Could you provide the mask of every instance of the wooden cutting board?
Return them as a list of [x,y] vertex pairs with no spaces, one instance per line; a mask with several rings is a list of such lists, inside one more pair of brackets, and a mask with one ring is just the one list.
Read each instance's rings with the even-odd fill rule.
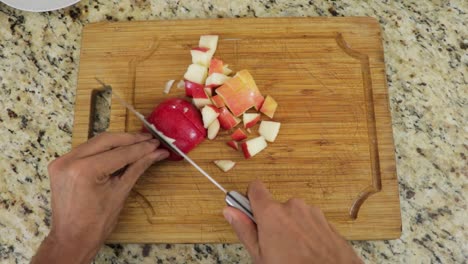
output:
[[[83,30],[73,135],[73,147],[88,140],[92,91],[100,87],[93,78],[98,77],[108,83],[122,96],[144,114],[149,114],[155,105],[170,96],[183,96],[183,91],[173,89],[169,95],[163,94],[164,84],[171,79],[180,80],[191,61],[189,49],[198,45],[199,35],[216,33],[220,38],[216,55],[236,70],[248,69],[264,95],[271,95],[280,103],[274,120],[283,123],[277,141],[249,161],[225,145],[229,137],[229,132],[223,132],[213,141],[206,141],[190,153],[191,157],[204,168],[227,189],[246,191],[249,182],[255,179],[263,180],[276,199],[285,201],[292,197],[299,197],[322,208],[327,218],[343,236],[351,240],[386,239],[399,238],[401,231],[399,199],[381,33],[378,22],[371,18],[356,17],[352,18],[289,18],[156,21],[88,24]],[[187,163],[167,161],[151,167],[139,180],[127,202],[115,231],[108,242],[166,242],[170,243],[237,242],[237,238],[220,213],[225,205],[223,194]],[[111,104],[110,131],[139,131],[142,125],[115,100]],[[239,164],[229,172],[225,174],[212,164],[213,159],[232,159]],[[258,126],[253,129],[252,137],[257,134]]]

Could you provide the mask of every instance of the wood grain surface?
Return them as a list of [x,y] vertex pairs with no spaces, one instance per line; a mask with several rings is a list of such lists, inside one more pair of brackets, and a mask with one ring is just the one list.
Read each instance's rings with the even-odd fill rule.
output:
[[[224,131],[213,141],[206,141],[190,153],[191,157],[226,188],[245,192],[249,182],[255,179],[263,180],[277,200],[285,201],[295,196],[322,208],[327,218],[343,236],[351,240],[387,239],[398,238],[401,232],[400,210],[393,141],[380,26],[373,18],[355,17],[351,18],[289,18],[156,21],[88,24],[83,32],[72,145],[76,146],[88,140],[90,123],[91,93],[100,87],[94,78],[98,77],[113,86],[113,91],[118,93],[145,115],[149,114],[155,105],[170,96],[183,97],[183,91],[174,88],[169,95],[163,94],[164,85],[170,79],[180,80],[191,61],[189,49],[198,45],[199,35],[216,33],[220,38],[216,55],[236,70],[248,69],[264,95],[272,95],[279,104],[274,120],[283,123],[276,142],[270,144],[266,150],[249,160],[225,145],[230,133]],[[187,163],[167,161],[152,167],[140,178],[127,202],[115,231],[108,242],[158,242],[181,243],[216,242],[229,243],[238,241],[230,226],[223,220],[224,195]],[[111,104],[110,131],[139,131],[141,123],[114,100]],[[221,172],[211,161],[222,158],[234,160],[239,164],[227,173]],[[257,135],[258,124],[250,136]]]

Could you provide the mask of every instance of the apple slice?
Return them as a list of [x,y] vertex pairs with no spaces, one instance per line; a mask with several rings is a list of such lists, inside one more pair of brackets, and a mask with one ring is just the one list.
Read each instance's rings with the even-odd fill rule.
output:
[[232,115],[232,113],[225,107],[223,107],[218,110],[220,110],[220,114],[218,117],[219,122],[220,120],[220,124],[223,129],[228,130],[234,127],[238,124],[239,124],[241,120],[238,118]]
[[213,55],[213,52],[210,51],[210,49],[202,47],[199,47],[191,49],[192,61],[193,64],[198,64],[207,67],[210,65],[210,62]]
[[190,64],[185,74],[184,75],[184,79],[199,84],[205,83],[205,80],[207,76],[207,68],[203,66],[196,64]]
[[212,58],[210,63],[208,75],[212,75],[214,73],[218,73],[223,74],[224,72],[223,61],[219,59],[215,58]]
[[219,36],[215,35],[202,35],[199,40],[199,47],[208,48],[210,53],[214,54],[216,50]]
[[268,95],[263,103],[263,104],[260,109],[260,112],[264,113],[266,115],[271,118],[273,118],[273,117],[278,105],[276,101],[270,96]]
[[211,98],[213,103],[216,107],[220,108],[225,106],[223,99],[218,95],[216,95]]
[[280,127],[281,123],[272,121],[262,121],[259,128],[259,134],[265,138],[268,142],[274,142],[279,132]]
[[226,144],[235,150],[239,150],[239,147],[238,142],[237,142],[233,140],[230,141],[226,143]]
[[234,167],[236,163],[230,160],[215,160],[214,162],[216,166],[218,166],[222,171],[226,172],[230,170]]
[[213,140],[217,135],[220,129],[220,124],[218,120],[216,119],[209,125],[207,131],[208,129],[207,135],[208,139]]
[[222,73],[225,75],[229,76],[233,71],[229,68],[229,65],[225,64],[227,65],[223,65],[223,69]]
[[240,141],[246,139],[247,137],[247,136],[243,130],[239,128],[237,128],[233,134],[231,136],[232,139],[236,141]]
[[257,123],[259,122],[260,118],[260,114],[256,113],[245,113],[244,112],[243,117],[244,128],[248,128],[252,127]]
[[255,138],[254,138],[244,142],[241,145],[242,150],[246,159],[250,158],[254,156],[267,147],[267,142],[266,142],[264,137],[260,136]]
[[199,90],[204,88],[204,86],[202,84],[196,83],[186,80],[185,81],[185,92],[186,96],[191,97],[193,97],[193,91],[195,90]]
[[208,105],[204,106],[202,110],[201,110],[203,122],[205,128],[208,128],[214,120],[217,120],[217,118],[219,115],[219,110],[215,107],[211,105]]
[[218,87],[225,83],[225,82],[231,78],[221,73],[213,73],[206,79],[205,86],[210,87]]

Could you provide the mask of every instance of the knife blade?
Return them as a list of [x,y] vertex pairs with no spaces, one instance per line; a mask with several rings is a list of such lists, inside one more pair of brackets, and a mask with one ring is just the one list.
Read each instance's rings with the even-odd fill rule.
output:
[[211,182],[219,189],[225,194],[225,202],[230,206],[238,209],[248,216],[255,224],[255,220],[251,208],[250,201],[243,195],[236,191],[228,191],[197,164],[174,144],[160,131],[152,124],[147,121],[145,117],[124,100],[116,93],[113,91],[111,86],[96,78],[96,79],[103,87],[112,91],[112,96],[116,98],[119,102],[122,105],[136,116],[143,124],[146,129],[157,139],[171,150],[180,155],[183,159],[189,163],[194,167]]

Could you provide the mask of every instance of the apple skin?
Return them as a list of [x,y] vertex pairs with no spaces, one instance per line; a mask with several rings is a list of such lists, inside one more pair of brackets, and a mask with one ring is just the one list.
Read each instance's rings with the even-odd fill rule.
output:
[[217,73],[224,74],[224,72],[223,61],[219,59],[215,58],[212,58],[210,63],[209,70],[208,76],[209,75],[211,75],[213,73]]
[[216,107],[220,108],[225,106],[224,103],[223,99],[218,95],[216,95],[211,98],[211,99],[213,103]]
[[[187,153],[204,141],[207,135],[206,129],[203,126],[202,118],[200,112],[188,101],[178,98],[171,98],[164,101],[154,108],[153,112],[146,119],[165,135],[176,140],[174,143],[182,152]],[[171,151],[168,160],[180,160],[183,158]],[[163,144],[162,147],[166,148]]]
[[228,130],[234,127],[238,124],[239,124],[241,120],[234,116],[232,114],[226,107],[223,107],[219,109],[220,116],[219,114],[218,119],[222,128],[226,130]]
[[186,80],[185,81],[185,92],[186,96],[191,97],[193,97],[194,90],[199,90],[204,88],[204,85],[196,83]]
[[260,112],[263,113],[271,119],[272,119],[276,111],[278,105],[276,101],[269,95],[268,95],[264,101],[260,109]]
[[226,144],[232,148],[237,151],[239,150],[239,146],[237,142],[233,140],[229,141],[226,143]]
[[236,141],[241,141],[247,138],[247,136],[243,130],[239,128],[237,129],[232,133],[234,134],[231,134],[231,138]]

